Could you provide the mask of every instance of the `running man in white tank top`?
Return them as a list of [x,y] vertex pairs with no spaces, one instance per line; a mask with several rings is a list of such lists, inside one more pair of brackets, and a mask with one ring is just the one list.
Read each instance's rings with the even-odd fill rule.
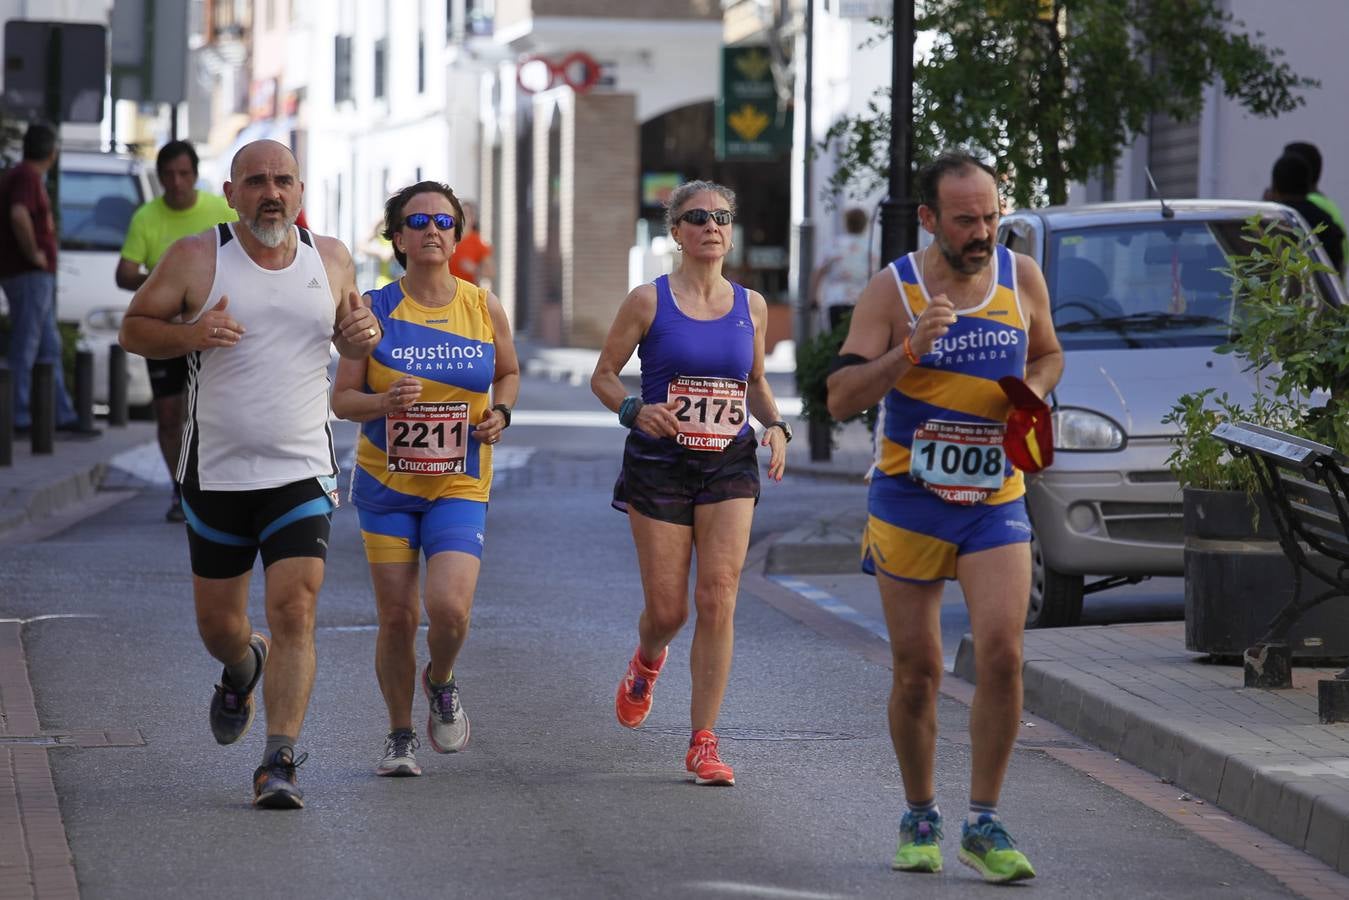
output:
[[[254,805],[269,808],[303,807],[294,769],[307,757],[294,751],[315,675],[315,605],[323,574],[332,511],[335,507],[337,466],[328,425],[328,367],[330,342],[344,358],[363,359],[378,345],[381,327],[356,292],[352,257],[342,242],[294,226],[304,196],[296,161],[287,146],[271,141],[256,141],[237,152],[223,192],[240,220],[176,241],[136,293],[123,322],[119,340],[128,351],[153,359],[188,356],[188,406],[177,473],[183,488],[198,629],[209,652],[225,666],[210,705],[210,726],[218,743],[231,744],[245,734],[254,716],[253,692],[263,674],[268,743],[254,778]],[[269,638],[253,632],[247,614],[249,575],[259,552],[264,562]]]

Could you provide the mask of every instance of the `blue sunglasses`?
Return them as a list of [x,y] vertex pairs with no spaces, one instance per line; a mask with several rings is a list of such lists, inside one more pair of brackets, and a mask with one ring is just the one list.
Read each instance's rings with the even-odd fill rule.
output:
[[409,228],[420,231],[426,229],[433,220],[439,231],[445,232],[453,230],[457,224],[453,215],[441,213],[434,214],[418,213],[408,214],[404,219],[404,225]]

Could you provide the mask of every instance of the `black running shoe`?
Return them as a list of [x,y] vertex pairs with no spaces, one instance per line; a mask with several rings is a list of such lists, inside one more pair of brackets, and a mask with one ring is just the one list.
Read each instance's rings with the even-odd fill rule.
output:
[[297,784],[296,769],[308,759],[308,753],[303,754],[298,758],[294,758],[292,748],[284,747],[275,752],[270,761],[254,770],[254,807],[268,809],[299,809],[304,807],[303,796]]
[[216,684],[210,707],[209,717],[212,733],[219,744],[226,745],[236,742],[247,732],[253,721],[256,709],[252,695],[255,688],[262,676],[269,648],[266,637],[255,632],[250,639],[250,646],[257,658],[257,668],[250,683],[241,691],[226,686],[223,671],[220,685]]

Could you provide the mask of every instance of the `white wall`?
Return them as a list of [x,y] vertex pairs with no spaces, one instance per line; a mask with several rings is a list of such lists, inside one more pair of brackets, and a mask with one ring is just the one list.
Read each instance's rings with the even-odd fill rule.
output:
[[1349,29],[1349,4],[1343,0],[1294,0],[1278,4],[1263,0],[1226,0],[1230,12],[1245,23],[1247,32],[1262,32],[1261,43],[1284,50],[1284,58],[1297,74],[1321,80],[1321,88],[1304,91],[1305,105],[1273,119],[1253,117],[1233,101],[1223,98],[1208,107],[1204,124],[1206,137],[1201,160],[1201,190],[1221,198],[1258,199],[1269,180],[1272,167],[1287,141],[1308,141],[1318,146],[1324,161],[1320,190],[1339,204],[1349,203],[1349,117],[1344,96],[1349,87],[1349,53],[1345,52]]
[[[864,19],[846,19],[824,13],[823,4],[817,1],[815,28],[814,101],[811,145],[817,146],[832,125],[843,116],[864,114],[877,88],[890,85],[892,66],[891,40],[887,38],[865,49],[859,49],[864,42],[882,32]],[[836,153],[817,154],[813,162],[812,175],[814,182],[813,217],[816,227],[816,263],[826,256],[835,237],[843,233],[842,215],[844,210],[854,205],[864,207],[872,217],[873,252],[877,252],[879,230],[876,221],[876,207],[885,194],[884,188],[859,201],[845,195],[834,198],[826,198],[828,182],[838,164]],[[799,218],[801,207],[794,196],[793,205],[794,222]],[[794,161],[800,159],[800,148],[794,148]],[[805,77],[803,66],[797,76]]]
[[[339,237],[354,248],[369,234],[390,192],[411,183],[418,177],[469,185],[466,195],[477,185],[477,84],[475,78],[447,75],[444,51],[444,4],[431,0],[414,0],[421,8],[421,20],[410,2],[400,3],[390,23],[385,21],[385,3],[340,4],[317,13],[297,4],[301,21],[292,25],[292,64],[286,75],[287,88],[306,87],[302,124],[307,130],[307,144],[301,166],[306,185],[306,216],[316,230]],[[353,35],[353,100],[334,104],[334,40],[338,33]],[[374,98],[374,42],[388,34],[385,97]],[[417,22],[426,30],[424,92],[417,93]]]

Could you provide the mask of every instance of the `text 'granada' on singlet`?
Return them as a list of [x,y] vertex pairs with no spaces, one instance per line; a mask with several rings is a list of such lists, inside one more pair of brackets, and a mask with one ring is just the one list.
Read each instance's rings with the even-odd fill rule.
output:
[[188,353],[187,410],[177,476],[179,483],[209,491],[243,491],[277,487],[312,477],[336,477],[337,465],[329,422],[329,363],[336,308],[324,265],[309,230],[297,228],[296,257],[284,270],[266,270],[249,257],[229,224],[218,224],[215,233],[217,244],[214,281],[196,321],[223,296],[228,297],[227,313],[246,330],[236,345]]
[[[1004,423],[1012,408],[997,379],[1008,374],[1024,378],[1027,352],[1027,325],[1017,291],[1014,254],[1004,246],[995,246],[990,291],[976,307],[957,310],[958,320],[934,346],[932,352],[921,358],[921,364],[908,369],[885,394],[876,426],[876,454],[871,476],[900,476],[916,490],[924,490],[907,477],[914,431],[923,423],[934,420],[962,423]],[[915,254],[910,253],[889,264],[910,322],[916,319],[930,304],[929,294],[915,266]],[[1003,485],[984,502],[995,505],[1015,499],[1024,493],[1023,474],[1006,461]]]
[[652,323],[639,345],[638,353],[641,364],[641,389],[643,403],[665,403],[670,382],[678,376],[726,378],[747,382],[754,360],[754,323],[749,309],[748,292],[743,286],[732,282],[733,304],[728,314],[713,320],[701,320],[690,317],[680,309],[671,289],[668,275],[662,275],[653,282],[657,292],[656,308]]
[[361,508],[384,511],[421,511],[440,498],[458,498],[486,502],[489,498],[492,475],[492,447],[473,438],[471,428],[483,420],[489,407],[496,366],[494,332],[485,290],[456,277],[456,292],[451,303],[438,307],[426,306],[406,294],[402,278],[370,293],[372,310],[383,328],[383,337],[367,362],[366,393],[383,393],[406,374],[417,377],[422,389],[417,404],[468,403],[467,453],[462,474],[431,475],[388,471],[385,416],[362,424],[351,486],[351,501]]

